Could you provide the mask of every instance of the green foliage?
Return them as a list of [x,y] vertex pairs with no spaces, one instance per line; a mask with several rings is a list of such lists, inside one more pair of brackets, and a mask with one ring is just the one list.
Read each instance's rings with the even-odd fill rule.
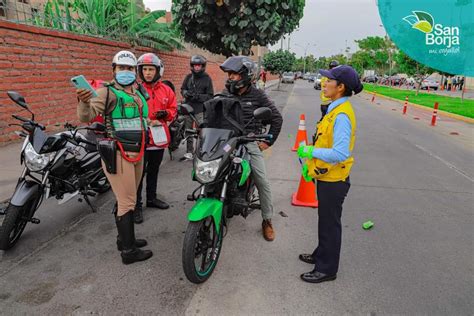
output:
[[435,71],[434,69],[426,66],[422,64],[411,58],[403,52],[399,51],[395,57],[398,66],[400,71],[410,76],[415,76],[420,82]]
[[74,27],[71,18],[71,6],[68,1],[50,0],[44,5],[44,11],[43,15],[35,15],[33,19],[33,24],[44,27],[66,30],[67,31],[74,31]]
[[291,71],[296,60],[295,54],[283,50],[279,50],[274,52],[270,52],[264,56],[263,63],[264,68],[268,71],[273,74],[277,74],[281,76],[284,72]]
[[360,50],[354,54],[356,59],[352,61],[354,66],[355,65],[358,70],[367,69],[375,69],[379,74],[388,73],[390,68],[390,62],[394,59],[392,55],[396,53],[396,48],[393,43],[388,38],[376,37],[369,37],[354,41],[359,45]]
[[251,0],[247,1],[223,0],[223,5],[218,5],[218,1],[210,0],[173,0],[173,14],[177,27],[183,35],[185,40],[211,52],[228,56],[235,54],[249,54],[252,45],[261,45],[274,44],[285,34],[290,33],[298,26],[303,14],[305,0]]
[[[150,47],[161,50],[170,50],[183,48],[178,32],[172,26],[162,23],[157,23],[156,20],[164,16],[166,11],[157,11],[147,12],[144,7],[143,0],[70,0],[50,0],[45,6],[43,14],[36,16],[34,23],[40,26],[66,30],[82,34],[98,36],[129,42],[133,45],[137,45]],[[71,18],[72,12],[76,18]]]

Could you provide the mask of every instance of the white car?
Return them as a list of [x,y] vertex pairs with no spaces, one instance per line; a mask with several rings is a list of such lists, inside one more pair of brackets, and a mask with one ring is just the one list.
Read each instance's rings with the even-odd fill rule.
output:
[[421,89],[425,89],[427,90],[429,86],[429,89],[438,90],[440,84],[438,80],[428,78],[428,79],[423,80],[422,84],[421,85]]
[[323,75],[319,74],[315,77],[314,83],[315,81],[314,85],[314,89],[319,90],[321,90],[321,82],[322,76]]
[[295,80],[295,76],[293,72],[287,72],[283,74],[282,79],[282,83],[289,83],[294,84]]

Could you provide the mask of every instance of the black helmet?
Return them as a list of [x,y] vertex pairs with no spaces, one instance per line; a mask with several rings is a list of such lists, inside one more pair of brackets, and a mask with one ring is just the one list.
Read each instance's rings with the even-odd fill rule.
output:
[[227,80],[226,87],[230,93],[237,93],[240,89],[245,87],[250,86],[255,79],[257,75],[257,67],[255,63],[248,57],[244,56],[234,56],[227,59],[220,67],[223,71],[228,73],[231,72],[237,73],[241,75],[241,79],[238,81]]
[[329,69],[335,68],[335,67],[339,66],[339,62],[335,60],[334,60],[330,62],[329,65]]
[[[195,55],[191,57],[190,62],[190,67],[192,72],[195,73],[200,73],[204,72],[206,67],[207,61],[204,56],[199,55]],[[195,71],[193,66],[195,65],[202,65],[202,67],[200,71]]]

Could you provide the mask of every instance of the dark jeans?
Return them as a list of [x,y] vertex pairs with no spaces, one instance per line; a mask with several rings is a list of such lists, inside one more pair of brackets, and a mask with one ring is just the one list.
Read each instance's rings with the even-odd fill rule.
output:
[[146,194],[147,200],[153,200],[156,196],[158,175],[160,166],[163,159],[165,149],[160,149],[158,150],[146,150],[145,153],[143,175],[140,182],[137,193],[137,205],[142,205],[142,196],[143,180],[146,173]]
[[312,255],[316,262],[315,270],[327,274],[332,275],[337,273],[339,265],[340,254],[341,246],[342,228],[341,224],[342,206],[350,187],[349,178],[347,181],[333,182],[329,182],[317,181],[317,193],[319,202],[318,211],[318,245]]

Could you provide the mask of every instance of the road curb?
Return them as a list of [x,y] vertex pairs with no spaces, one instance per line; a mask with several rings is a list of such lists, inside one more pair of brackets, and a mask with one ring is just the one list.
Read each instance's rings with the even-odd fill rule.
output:
[[[440,110],[437,111],[439,115],[448,117],[465,122],[470,124],[474,124],[474,119],[473,119],[456,114]],[[403,105],[405,101],[386,96],[378,93],[363,91],[365,94],[372,95],[376,94],[375,95],[382,98],[397,102]],[[431,113],[433,109],[429,108],[429,107],[409,102],[408,104],[416,107]]]

